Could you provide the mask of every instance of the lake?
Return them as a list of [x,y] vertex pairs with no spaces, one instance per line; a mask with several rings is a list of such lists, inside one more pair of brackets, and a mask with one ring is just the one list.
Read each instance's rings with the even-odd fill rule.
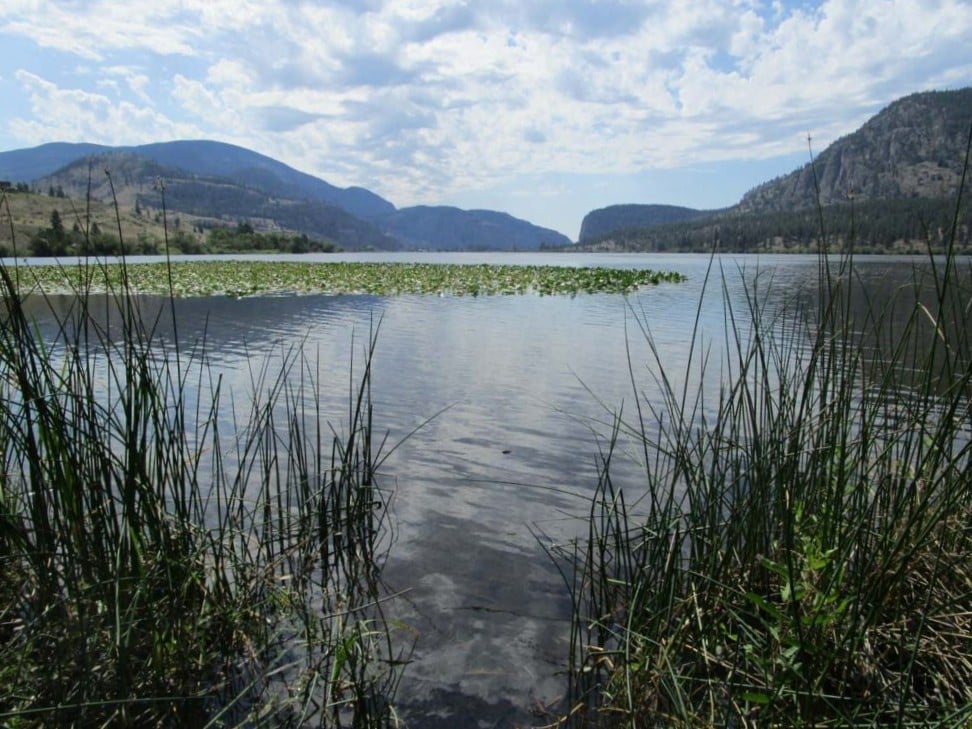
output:
[[[400,622],[399,639],[415,646],[396,704],[412,729],[464,726],[512,727],[544,723],[537,711],[556,704],[564,692],[569,602],[563,579],[543,549],[584,535],[588,501],[598,479],[598,449],[609,437],[615,413],[634,416],[636,397],[658,406],[657,369],[640,325],[649,327],[659,357],[677,384],[687,370],[693,328],[698,320],[699,341],[711,347],[709,368],[699,377],[715,402],[726,333],[727,301],[745,332],[747,305],[745,281],[755,285],[769,313],[794,300],[814,306],[819,263],[815,256],[721,256],[702,295],[710,257],[700,254],[330,254],[319,259],[644,267],[683,273],[688,281],[645,288],[631,295],[523,296],[326,296],[182,299],[176,302],[176,320],[182,346],[205,340],[206,357],[226,389],[243,396],[250,390],[253,372],[278,367],[281,353],[299,345],[319,369],[325,410],[338,430],[346,415],[352,360],[360,366],[370,331],[379,326],[373,384],[376,431],[398,446],[384,462],[381,483],[388,496],[394,532],[384,576],[390,592],[401,593],[390,603],[389,616]],[[889,296],[907,284],[921,259],[870,257],[858,259],[857,270],[875,296]],[[640,489],[638,449],[622,440],[620,458],[611,469],[616,482],[635,496]],[[707,348],[697,346],[693,355],[697,362]],[[40,317],[45,304],[34,302]]]

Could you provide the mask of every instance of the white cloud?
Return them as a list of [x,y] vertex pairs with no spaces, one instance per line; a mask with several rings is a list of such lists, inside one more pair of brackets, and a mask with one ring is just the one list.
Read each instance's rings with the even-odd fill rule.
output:
[[33,113],[31,118],[14,118],[8,122],[8,129],[28,146],[51,141],[82,141],[109,144],[125,144],[200,136],[200,129],[188,124],[175,122],[149,108],[126,102],[118,102],[106,95],[75,89],[63,89],[39,76],[20,70],[14,76],[28,90],[30,106]]
[[106,66],[100,70],[104,77],[102,83],[113,88],[118,96],[123,95],[122,88],[116,79],[121,79],[125,88],[133,94],[137,99],[150,106],[155,105],[149,93],[150,79],[139,67],[120,66]]
[[113,51],[122,50],[149,49],[154,53],[164,55],[175,54],[194,55],[200,29],[180,24],[164,2],[152,3],[142,0],[130,3],[104,1],[71,3],[43,2],[22,3],[4,7],[0,20],[0,33],[19,35],[30,38],[40,46],[70,53],[86,59],[103,60]]
[[217,95],[204,83],[187,78],[181,75],[177,75],[174,79],[172,95],[186,111],[196,117],[209,118],[217,114],[223,110],[223,105]]
[[336,183],[366,185],[400,203],[429,202],[494,188],[517,176],[631,173],[736,159],[765,159],[804,150],[808,130],[822,145],[851,130],[895,97],[926,88],[968,84],[972,78],[972,4],[961,0],[826,0],[812,4],[737,0],[572,0],[467,0],[333,0],[324,3],[281,0],[147,0],[58,3],[11,0],[0,11],[0,37],[36,44],[36,53],[14,59],[15,79],[34,112],[6,122],[5,147],[63,138],[133,142],[183,135],[215,137],[254,148]]

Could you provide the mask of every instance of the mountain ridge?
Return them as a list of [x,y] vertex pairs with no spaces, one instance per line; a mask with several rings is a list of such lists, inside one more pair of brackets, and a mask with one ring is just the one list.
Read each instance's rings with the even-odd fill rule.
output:
[[[539,247],[562,247],[571,243],[567,237],[556,231],[520,221],[507,213],[488,210],[464,210],[450,206],[415,206],[400,209],[380,218],[376,221],[389,229],[407,245],[425,249],[448,250],[483,250],[497,247],[503,250],[526,249],[535,249]],[[502,245],[497,245],[496,241],[502,241]]]
[[202,175],[223,177],[246,184],[252,179],[252,169],[269,174],[260,189],[288,198],[305,197],[335,205],[358,217],[368,218],[394,211],[396,206],[380,196],[362,187],[339,188],[321,179],[293,168],[272,158],[242,147],[222,142],[213,143],[208,140],[176,140],[169,142],[152,143],[131,148],[131,151],[162,163]]
[[54,173],[36,181],[42,189],[53,189],[75,199],[84,199],[88,196],[103,202],[115,202],[124,209],[166,211],[174,216],[180,213],[193,216],[200,227],[232,226],[241,221],[249,221],[258,229],[270,232],[283,231],[303,232],[319,240],[333,241],[351,249],[394,249],[399,247],[398,241],[374,224],[356,217],[344,209],[328,202],[306,198],[269,197],[266,192],[225,177],[198,174],[179,168],[165,165],[139,153],[112,148],[77,160]]
[[[657,210],[672,207],[644,204],[603,208],[586,214],[579,245],[609,250],[710,250],[715,243],[728,250],[813,250],[820,235],[819,217],[815,214],[818,204],[827,210],[836,230],[855,230],[861,245],[891,252],[913,249],[933,220],[938,228],[949,226],[943,211],[950,209],[944,202],[956,194],[963,170],[972,126],[972,87],[948,91],[925,91],[898,98],[869,119],[858,129],[839,138],[802,167],[752,188],[734,206],[712,212],[683,208],[683,221],[657,215]],[[904,210],[919,220],[914,224],[901,216]],[[958,230],[959,239],[965,240],[967,229]],[[855,221],[854,206],[862,213]]]
[[681,206],[658,204],[616,204],[591,211],[583,218],[579,236],[580,243],[597,239],[618,230],[643,227],[669,223],[683,222],[706,216],[714,212]]
[[396,209],[392,203],[361,187],[340,188],[260,153],[232,144],[207,140],[176,140],[149,144],[113,146],[84,143],[53,142],[30,148],[0,152],[0,178],[29,182],[48,177],[84,157],[111,152],[125,152],[143,156],[167,167],[207,176],[217,176],[245,183],[248,176],[241,174],[249,170],[258,170],[266,174],[263,186],[269,192],[288,197],[300,196],[336,205],[358,216],[382,215]]
[[741,211],[763,211],[798,210],[816,206],[818,200],[823,205],[842,203],[852,198],[861,200],[941,197],[956,189],[960,179],[972,114],[972,87],[949,91],[930,91],[911,94],[893,101],[853,132],[838,139],[817,155],[813,161],[781,177],[759,185],[745,194],[736,207]]
[[[704,250],[717,241],[734,249],[805,250],[821,230],[805,213],[819,205],[835,209],[846,204],[866,206],[873,235],[883,249],[896,249],[899,239],[914,239],[913,229],[896,217],[897,231],[889,228],[890,213],[882,212],[881,201],[897,201],[900,208],[922,216],[955,190],[962,175],[972,113],[972,87],[954,90],[919,92],[893,101],[855,131],[840,138],[800,168],[750,189],[737,204],[721,210],[700,210],[681,206],[650,204],[613,205],[587,213],[579,235],[581,245],[618,249],[657,249]],[[146,161],[138,171],[134,165],[117,177],[115,194],[126,204],[161,206],[156,179],[167,179],[169,208],[208,218],[215,224],[248,220],[269,230],[281,229],[312,233],[351,249],[413,247],[437,250],[565,248],[572,242],[564,235],[500,212],[426,205],[401,208],[362,187],[339,188],[244,147],[205,140],[180,140],[129,147],[113,147],[84,143],[52,143],[29,149],[0,153],[0,179],[38,183],[51,188],[65,186],[79,195],[87,178],[69,166],[109,158],[115,165],[122,157],[102,157],[109,154],[129,154]],[[218,201],[222,207],[201,207],[206,199]]]
[[[495,249],[536,249],[543,245],[566,246],[572,242],[564,235],[498,211],[464,210],[442,206],[416,206],[399,210],[393,203],[362,187],[339,188],[266,156],[233,144],[204,140],[179,140],[135,146],[113,147],[83,143],[51,143],[33,148],[0,153],[0,179],[29,182],[42,189],[57,188],[81,197],[88,193],[89,170],[93,167],[123,167],[113,173],[113,191],[121,204],[161,208],[161,196],[156,184],[158,179],[166,180],[166,209],[226,223],[247,219],[268,230],[284,229],[323,237],[349,249],[375,248],[392,249],[405,245],[444,250],[456,250],[465,246]],[[107,200],[104,178],[99,178],[91,192]],[[444,210],[448,210],[448,224],[443,224]],[[141,167],[134,159],[146,160]]]

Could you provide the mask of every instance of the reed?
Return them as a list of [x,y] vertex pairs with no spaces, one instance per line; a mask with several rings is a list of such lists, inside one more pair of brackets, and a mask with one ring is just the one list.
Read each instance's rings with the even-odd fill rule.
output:
[[320,366],[296,346],[254,371],[250,393],[224,393],[218,374],[205,365],[205,343],[189,348],[156,335],[165,306],[150,315],[123,275],[110,278],[94,258],[71,274],[77,283],[68,307],[49,301],[55,332],[43,332],[28,312],[18,281],[24,272],[0,265],[0,453],[0,724],[7,726],[272,726],[299,725],[377,727],[395,724],[392,701],[399,674],[382,614],[379,576],[386,534],[377,471],[382,455],[374,445],[370,385],[374,337],[369,339],[362,370],[350,394],[347,421],[330,429],[316,382]]
[[[653,357],[648,366],[661,396],[642,398],[635,376],[636,414],[616,419],[613,437],[601,456],[601,477],[589,510],[589,538],[562,552],[574,605],[568,711],[561,724],[578,727],[729,726],[969,726],[972,721],[972,484],[970,301],[972,273],[950,250],[943,259],[930,259],[927,274],[892,304],[911,312],[904,325],[890,307],[858,306],[869,294],[856,276],[852,252],[835,259],[822,255],[816,296],[770,311],[761,279],[749,280],[743,312],[724,293],[726,352],[715,356],[696,327],[686,370],[674,371],[655,348],[646,314],[634,312]],[[623,487],[611,477],[618,439],[631,435],[640,446],[644,481]],[[695,386],[712,367],[722,373],[718,393]],[[706,286],[719,286],[720,269],[713,263]]]

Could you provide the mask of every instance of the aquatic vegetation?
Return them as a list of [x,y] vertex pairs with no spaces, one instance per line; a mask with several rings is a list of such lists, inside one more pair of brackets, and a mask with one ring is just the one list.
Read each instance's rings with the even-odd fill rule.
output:
[[48,293],[75,290],[83,285],[92,291],[120,290],[123,286],[136,293],[187,296],[225,295],[244,296],[275,294],[370,294],[388,296],[408,294],[435,294],[459,296],[528,294],[551,295],[573,295],[583,293],[627,294],[640,287],[683,280],[681,274],[643,269],[623,269],[592,267],[338,262],[328,263],[227,260],[162,263],[101,264],[93,277],[91,268],[74,266],[33,266],[22,270],[21,284]]
[[89,311],[90,289],[79,287],[68,311],[50,309],[59,326],[53,340],[41,335],[25,309],[12,272],[0,264],[0,671],[0,725],[12,727],[351,726],[383,727],[395,724],[391,703],[401,668],[389,645],[378,580],[385,545],[384,496],[375,475],[383,453],[372,445],[371,348],[343,415],[331,421],[322,409],[318,365],[294,349],[262,367],[254,362],[251,392],[224,392],[219,376],[204,364],[205,352],[172,350],[153,338],[154,318],[144,316],[127,287],[115,289],[110,323]]
[[[619,451],[612,441],[603,452],[601,480],[589,511],[590,540],[562,552],[575,603],[570,727],[685,726],[968,726],[972,718],[972,447],[969,436],[972,353],[966,292],[972,281],[966,269],[938,278],[941,305],[926,311],[915,306],[911,322],[876,342],[871,332],[887,328],[889,319],[879,311],[863,322],[847,319],[845,304],[856,279],[846,275],[821,282],[828,289],[823,312],[792,310],[771,315],[761,309],[764,291],[750,290],[746,312],[727,311],[729,351],[718,359],[696,333],[696,358],[675,373],[654,346],[648,366],[661,391],[649,397],[636,392],[637,407],[617,419],[615,436],[633,439],[643,458],[643,482],[623,482],[614,475]],[[704,392],[680,385],[710,366],[725,374],[722,389]],[[654,342],[647,317],[636,313],[644,337]]]
[[[968,307],[972,270],[957,260],[952,245],[944,261],[931,260],[931,281],[923,286],[919,277],[886,307],[876,307],[855,273],[853,255],[833,265],[821,256],[815,299],[770,312],[759,282],[748,284],[742,312],[724,296],[726,352],[712,352],[698,327],[691,334],[693,357],[677,372],[663,357],[645,313],[634,313],[650,351],[647,367],[660,392],[649,398],[634,381],[635,406],[615,418],[612,436],[602,453],[601,480],[587,516],[590,538],[557,552],[574,601],[568,727],[969,726],[972,721],[972,528],[972,313]],[[613,477],[618,437],[631,436],[641,457],[643,481],[623,485]],[[690,384],[715,367],[723,384],[716,390]],[[854,315],[853,300],[872,302],[864,314]],[[903,326],[893,314],[910,312]]]

